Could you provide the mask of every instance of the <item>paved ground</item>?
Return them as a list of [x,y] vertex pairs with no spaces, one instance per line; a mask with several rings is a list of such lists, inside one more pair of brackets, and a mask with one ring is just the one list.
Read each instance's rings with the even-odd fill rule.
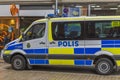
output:
[[97,75],[94,70],[93,68],[84,68],[86,67],[82,68],[84,67],[80,68],[66,67],[60,67],[46,66],[48,67],[44,66],[35,67],[31,70],[17,71],[13,70],[9,64],[4,63],[4,61],[0,60],[0,80],[120,80],[120,71],[116,73],[114,73],[111,75],[107,76]]

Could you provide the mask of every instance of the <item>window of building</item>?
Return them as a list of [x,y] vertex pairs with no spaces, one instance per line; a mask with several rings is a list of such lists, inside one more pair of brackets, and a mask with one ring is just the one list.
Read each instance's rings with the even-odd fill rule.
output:
[[81,39],[82,35],[82,24],[79,22],[53,22],[52,25],[52,35],[54,40],[77,40]]
[[25,40],[29,40],[38,38],[42,38],[44,36],[45,32],[45,24],[43,23],[39,24],[36,24],[31,27],[27,32],[25,35]]
[[120,23],[119,25],[120,21],[96,21],[94,22],[88,22],[88,25],[86,29],[88,29],[86,31],[87,35],[86,33],[87,37],[87,38],[91,39],[90,38],[94,39],[92,38],[97,39],[115,39],[120,38]]

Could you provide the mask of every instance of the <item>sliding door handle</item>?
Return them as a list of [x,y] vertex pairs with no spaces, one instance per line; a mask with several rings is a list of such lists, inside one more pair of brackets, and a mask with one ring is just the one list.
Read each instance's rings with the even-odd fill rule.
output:
[[45,42],[41,42],[38,44],[45,44]]

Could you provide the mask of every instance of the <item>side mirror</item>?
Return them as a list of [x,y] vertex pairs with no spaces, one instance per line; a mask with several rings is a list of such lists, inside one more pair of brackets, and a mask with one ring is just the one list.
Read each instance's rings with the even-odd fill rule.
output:
[[26,40],[25,39],[25,35],[22,31],[21,35],[22,33],[22,41]]

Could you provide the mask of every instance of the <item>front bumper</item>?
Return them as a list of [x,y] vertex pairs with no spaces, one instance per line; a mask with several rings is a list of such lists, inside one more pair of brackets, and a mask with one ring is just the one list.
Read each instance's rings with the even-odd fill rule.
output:
[[9,50],[2,50],[1,53],[1,58],[4,59],[4,60],[6,63],[10,63],[11,62],[10,58],[11,60],[11,54],[10,56],[11,51]]
[[10,60],[11,57],[10,54],[4,54],[6,53],[5,50],[2,50],[1,53],[1,55],[0,55],[2,59],[5,59],[3,60],[7,63],[8,63],[12,62]]
[[10,64],[11,62],[10,58],[12,57],[9,55],[7,55],[3,54],[3,58],[5,62]]

